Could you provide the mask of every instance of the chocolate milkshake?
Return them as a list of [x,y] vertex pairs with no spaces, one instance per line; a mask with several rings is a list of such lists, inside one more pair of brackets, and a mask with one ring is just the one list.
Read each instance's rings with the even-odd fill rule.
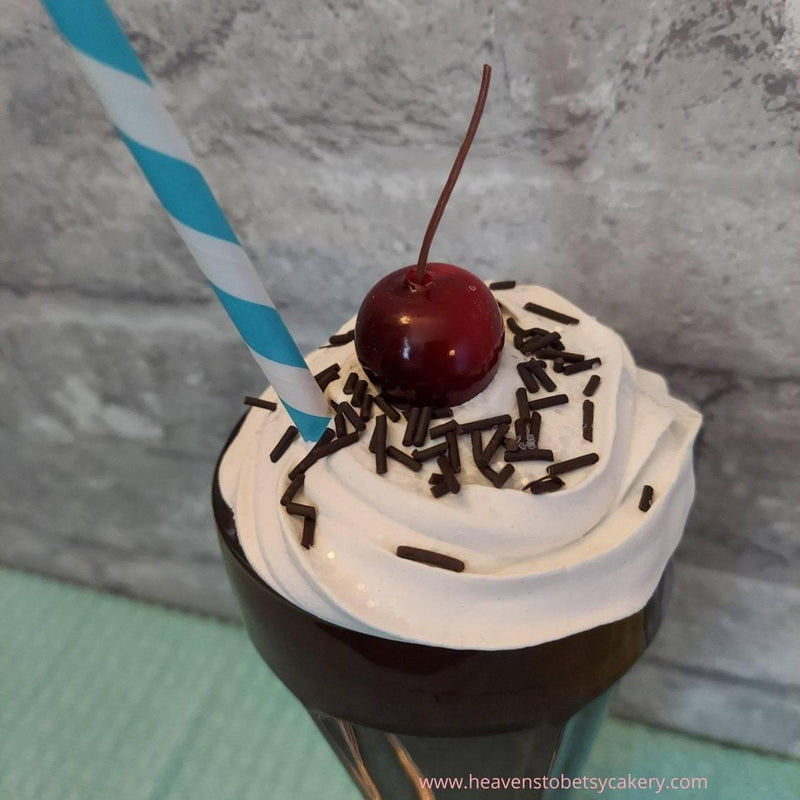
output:
[[[694,492],[691,447],[701,420],[697,412],[669,395],[663,378],[638,368],[620,336],[547,288],[501,283],[492,289],[506,329],[490,383],[472,398],[454,407],[403,405],[357,357],[352,320],[308,359],[336,412],[329,434],[313,447],[293,436],[289,418],[269,389],[238,426],[221,457],[214,483],[214,506],[224,558],[252,640],[271,669],[305,705],[367,798],[421,798],[497,796],[479,778],[506,778],[508,787],[500,796],[547,797],[541,776],[577,773],[615,684],[646,648],[658,628],[669,591],[669,561],[679,541]],[[430,779],[461,779],[447,785]]]

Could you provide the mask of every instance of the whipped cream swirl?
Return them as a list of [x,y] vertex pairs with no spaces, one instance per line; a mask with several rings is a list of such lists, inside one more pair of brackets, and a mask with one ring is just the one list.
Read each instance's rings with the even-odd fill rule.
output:
[[[670,395],[663,378],[638,368],[620,336],[553,292],[531,285],[495,293],[506,316],[511,313],[524,328],[536,326],[561,332],[568,350],[602,358],[602,366],[572,375],[549,372],[570,403],[542,410],[540,447],[553,450],[557,462],[596,451],[599,463],[562,476],[566,485],[555,493],[534,495],[520,488],[546,473],[543,462],[519,462],[503,489],[494,488],[472,463],[469,436],[461,436],[461,493],[433,499],[428,482],[435,460],[416,473],[389,459],[389,473],[379,476],[367,445],[375,421],[369,423],[359,442],[315,463],[297,500],[317,507],[316,543],[309,551],[300,546],[302,520],[288,515],[278,502],[288,483],[287,474],[311,447],[297,439],[277,463],[270,462],[269,453],[291,421],[281,407],[275,413],[253,408],[222,460],[219,486],[233,513],[243,551],[258,574],[285,598],[322,619],[350,629],[388,638],[453,648],[512,649],[554,640],[634,614],[646,604],[680,539],[694,493],[692,445],[701,421],[699,413]],[[459,423],[507,413],[516,418],[515,390],[521,385],[515,366],[526,358],[513,347],[509,333],[495,379],[481,394],[453,410]],[[352,344],[316,350],[307,357],[314,373],[338,361],[343,379],[328,386],[327,394],[336,401],[346,399],[340,390],[350,370],[364,377]],[[397,557],[399,545],[419,547],[463,560],[467,568],[459,574]],[[592,400],[595,405],[593,443],[582,436],[583,388],[593,373],[602,377]],[[523,309],[528,300],[580,319],[577,325],[560,325]],[[637,508],[643,484],[652,485],[656,498],[647,514]],[[388,444],[401,445],[405,424],[389,424]],[[262,397],[277,399],[270,388]],[[502,466],[502,448],[494,460]]]

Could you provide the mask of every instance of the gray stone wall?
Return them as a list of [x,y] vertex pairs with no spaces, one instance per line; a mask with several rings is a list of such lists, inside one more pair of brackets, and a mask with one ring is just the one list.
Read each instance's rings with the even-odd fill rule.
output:
[[[311,347],[355,311],[364,292],[382,273],[411,262],[471,110],[483,60],[494,65],[493,88],[476,143],[440,229],[432,256],[493,276],[540,282],[563,293],[625,334],[640,364],[666,373],[675,391],[704,410],[706,425],[698,450],[698,499],[677,560],[677,589],[671,615],[651,653],[623,684],[615,710],[624,716],[788,754],[800,753],[800,545],[796,462],[800,440],[797,251],[800,233],[798,140],[800,5],[775,1],[563,0],[556,2],[312,2],[308,0],[116,0],[114,6],[301,345]],[[7,0],[0,15],[0,68],[2,76],[0,232],[0,413],[2,560],[8,564],[208,613],[236,614],[217,556],[207,494],[215,455],[241,408],[241,397],[262,389],[262,379],[37,3]]]

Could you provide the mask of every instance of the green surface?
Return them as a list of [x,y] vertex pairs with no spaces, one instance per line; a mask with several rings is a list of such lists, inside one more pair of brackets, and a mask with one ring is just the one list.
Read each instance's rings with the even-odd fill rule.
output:
[[[358,794],[301,707],[263,666],[241,628],[8,571],[0,570],[0,799],[5,800],[248,800],[357,800]],[[585,774],[600,776],[707,776],[708,791],[664,792],[668,797],[800,799],[800,764],[750,753],[610,719],[604,726]],[[657,796],[651,791],[606,792],[600,796],[632,798]],[[594,791],[580,791],[578,797],[598,796]]]

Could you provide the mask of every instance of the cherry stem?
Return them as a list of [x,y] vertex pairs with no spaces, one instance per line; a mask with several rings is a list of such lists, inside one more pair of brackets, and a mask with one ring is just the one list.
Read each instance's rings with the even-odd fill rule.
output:
[[444,187],[428,224],[423,240],[416,268],[416,283],[421,285],[423,281],[429,253],[432,242],[444,211],[457,180],[474,138],[483,112],[488,93],[491,74],[491,68],[488,64],[484,64],[480,88],[471,119],[464,139],[458,152]]

